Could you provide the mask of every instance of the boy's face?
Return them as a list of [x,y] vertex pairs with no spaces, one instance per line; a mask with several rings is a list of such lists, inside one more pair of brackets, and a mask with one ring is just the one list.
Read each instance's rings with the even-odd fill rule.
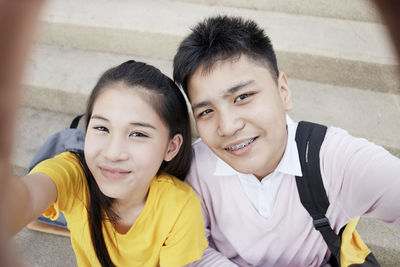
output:
[[190,78],[188,84],[188,91],[199,135],[207,146],[219,157],[240,173],[251,173],[261,179],[273,171],[277,166],[283,155],[287,140],[286,119],[285,114],[292,108],[291,95],[285,75],[281,73],[278,79],[278,84],[274,81],[268,68],[242,55],[239,59],[219,61],[215,63],[210,72],[202,73],[202,68],[197,69]]

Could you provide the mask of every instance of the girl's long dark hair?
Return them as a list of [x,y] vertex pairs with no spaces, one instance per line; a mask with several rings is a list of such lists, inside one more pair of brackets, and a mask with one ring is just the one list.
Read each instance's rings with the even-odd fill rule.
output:
[[[144,98],[154,109],[170,130],[170,139],[177,134],[183,135],[183,143],[177,155],[171,161],[162,163],[158,173],[165,172],[183,180],[189,171],[192,153],[191,144],[191,132],[190,123],[187,105],[182,93],[173,81],[162,73],[156,68],[141,62],[130,60],[116,67],[110,69],[103,74],[92,91],[88,101],[86,113],[86,129],[92,114],[94,102],[101,93],[113,84],[121,82],[130,88],[140,87],[140,90],[145,90],[148,97]],[[86,175],[90,197],[88,216],[92,242],[98,259],[101,265],[107,267],[115,266],[111,259],[106,246],[102,229],[103,220],[109,219],[113,224],[120,218],[112,208],[114,199],[105,196],[100,190],[96,182],[85,161],[84,153],[76,153],[79,159]]]

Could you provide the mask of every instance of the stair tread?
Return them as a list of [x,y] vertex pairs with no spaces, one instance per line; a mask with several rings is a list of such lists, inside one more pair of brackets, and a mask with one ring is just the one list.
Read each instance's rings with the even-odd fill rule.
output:
[[[89,1],[72,0],[68,1],[60,0],[49,1],[48,6],[42,16],[42,20],[49,23],[70,24],[86,27],[116,29],[138,32],[161,33],[181,39],[189,32],[189,28],[205,17],[217,14],[231,14],[255,19],[259,25],[263,27],[270,36],[277,51],[299,52],[306,54],[321,55],[330,57],[373,62],[384,64],[397,64],[385,26],[375,23],[363,22],[274,12],[259,10],[205,5],[193,3],[175,2],[159,0],[151,1],[129,0],[99,0],[95,6]],[[171,54],[162,56],[172,57],[177,47],[171,47]]]
[[372,0],[351,0],[353,1],[343,0],[328,1],[322,0],[309,0],[305,2],[296,0],[271,0],[267,1],[263,0],[254,0],[250,1],[242,0],[173,0],[175,1],[180,1],[213,5],[222,5],[234,7],[240,7],[259,10],[276,11],[287,13],[301,14],[324,17],[328,17],[352,20],[360,21],[379,22],[382,20],[378,11]]

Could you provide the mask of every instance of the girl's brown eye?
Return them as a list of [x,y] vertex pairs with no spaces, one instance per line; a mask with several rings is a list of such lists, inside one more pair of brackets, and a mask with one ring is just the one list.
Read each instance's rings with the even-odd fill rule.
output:
[[103,132],[109,132],[109,131],[106,127],[102,126],[95,126],[97,127],[93,127],[93,129]]
[[135,137],[149,137],[147,135],[140,132],[132,132],[130,135],[130,136]]
[[198,117],[201,117],[208,114],[209,113],[213,112],[212,111],[211,109],[208,109],[204,111],[199,114]]

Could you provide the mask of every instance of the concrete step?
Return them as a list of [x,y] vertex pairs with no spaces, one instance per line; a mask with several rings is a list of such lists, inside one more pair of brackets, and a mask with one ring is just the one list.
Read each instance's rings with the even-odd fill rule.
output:
[[29,61],[25,79],[25,84],[27,89],[24,96],[26,105],[34,107],[67,113],[75,114],[84,113],[87,97],[101,75],[104,71],[125,61],[132,59],[145,62],[154,65],[169,76],[172,76],[172,64],[170,61],[147,58],[137,56],[81,50],[44,45],[37,45]]
[[400,85],[397,75],[397,61],[386,29],[382,24],[275,12],[180,2],[157,0],[153,1],[125,0],[98,0],[94,6],[90,1],[68,0],[48,1],[48,5],[42,16],[42,26],[40,42],[47,44],[72,47],[85,50],[93,50],[136,55],[167,60],[172,59],[180,42],[189,32],[189,28],[206,17],[217,14],[225,14],[238,15],[256,20],[270,36],[277,52],[280,68],[294,78],[331,84],[387,92],[397,92]]
[[18,176],[23,176],[28,166],[42,144],[53,134],[65,128],[68,128],[75,115],[51,111],[26,107],[19,110],[17,126],[14,143],[15,142],[12,160],[14,174]]
[[396,94],[368,91],[354,88],[344,87],[292,79],[289,83],[293,96],[294,107],[290,114],[296,121],[305,120],[316,122],[345,129],[351,134],[355,136],[365,138],[388,149],[394,155],[400,157],[400,95]]
[[372,252],[380,263],[382,267],[395,267],[399,266],[400,260],[400,230],[392,226],[377,220],[369,218],[361,218],[357,226],[357,230]]
[[381,18],[375,5],[371,0],[338,0],[334,1],[318,0],[254,0],[250,1],[242,0],[175,0],[177,1],[220,6],[226,6],[244,8],[259,10],[272,11],[297,14],[300,15],[307,15],[351,20],[371,22],[381,22]]
[[[400,118],[400,94],[377,92],[346,87],[342,87],[293,79],[289,76],[294,102],[294,109],[290,114],[296,120],[309,120],[346,129],[353,135],[366,138],[376,143],[384,146],[396,155],[400,156],[400,124],[396,123]],[[87,97],[100,75],[108,68],[132,58],[153,64],[158,67],[165,73],[170,76],[172,72],[172,65],[171,61],[153,59],[117,54],[79,50],[45,45],[41,45],[35,48],[24,83],[27,88],[25,96],[25,104],[30,107],[72,114],[84,113]]]
[[[23,261],[28,266],[39,266],[43,267],[64,266],[62,267],[76,266],[75,256],[72,249],[69,238],[50,234],[32,231],[25,228],[14,238],[16,249],[23,257]],[[357,229],[377,259],[383,267],[397,267],[400,261],[400,231],[381,222],[372,219],[362,218],[359,223]]]
[[25,228],[14,237],[14,246],[20,257],[19,259],[24,265],[22,266],[43,267],[77,267],[76,257],[73,251],[70,239],[67,237],[34,231]]

